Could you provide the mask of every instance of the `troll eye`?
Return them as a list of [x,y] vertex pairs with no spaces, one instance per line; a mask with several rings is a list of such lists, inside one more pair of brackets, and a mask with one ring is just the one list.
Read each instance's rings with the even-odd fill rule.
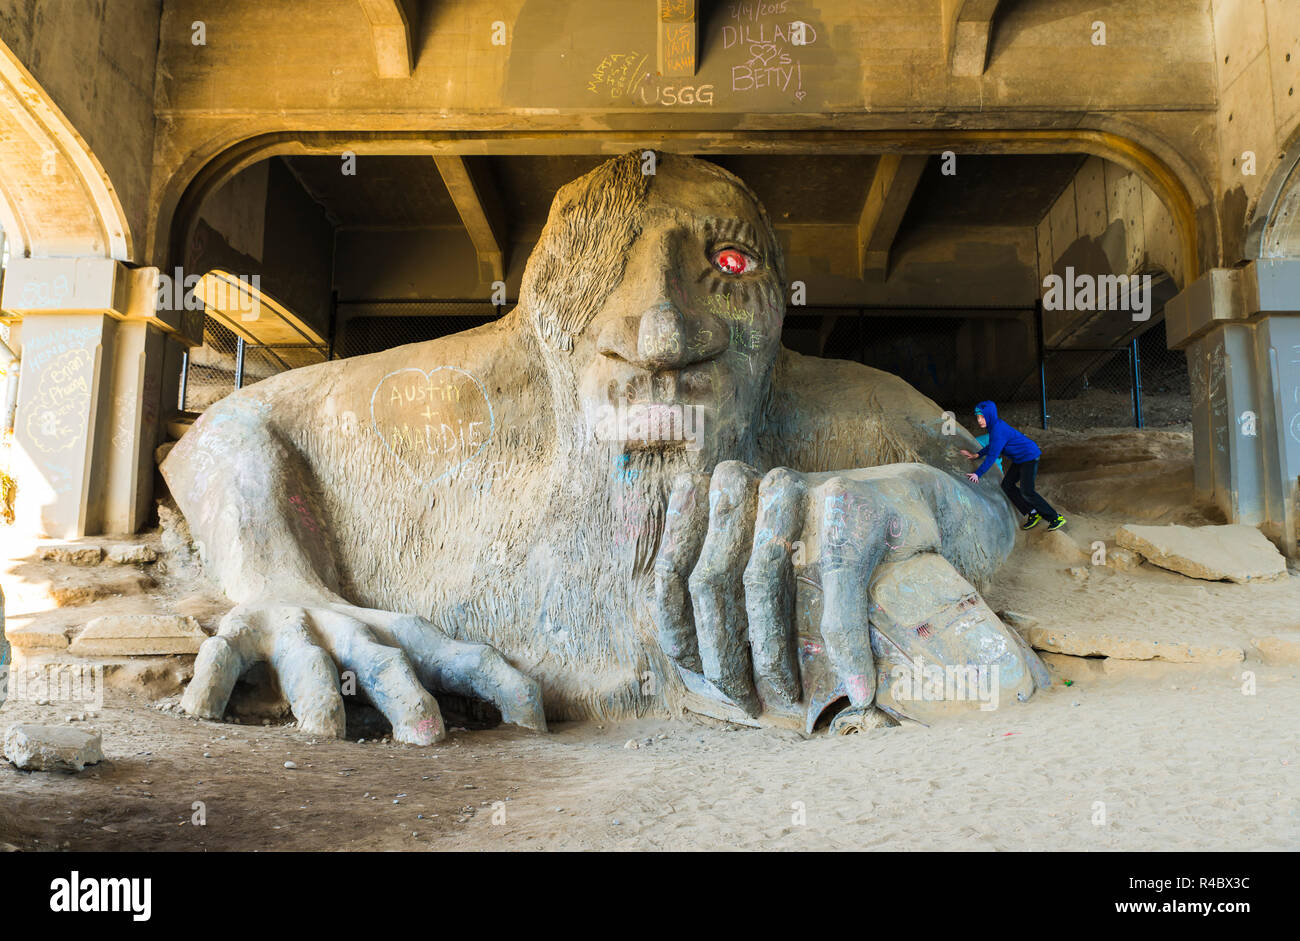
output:
[[715,252],[712,256],[712,264],[721,271],[728,274],[741,274],[753,269],[756,264],[755,260],[740,250],[733,248],[725,248]]

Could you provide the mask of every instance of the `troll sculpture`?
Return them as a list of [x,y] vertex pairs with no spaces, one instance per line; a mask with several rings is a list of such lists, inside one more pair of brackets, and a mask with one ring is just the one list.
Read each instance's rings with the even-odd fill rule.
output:
[[651,175],[631,153],[611,160],[559,190],[523,278],[518,305],[498,322],[435,340],[291,371],[231,395],[209,409],[169,454],[162,471],[211,571],[235,605],[199,653],[182,705],[193,715],[220,718],[236,682],[252,664],[265,663],[302,729],[324,736],[344,734],[343,675],[387,716],[397,741],[426,745],[446,734],[433,690],[490,701],[508,723],[543,730],[548,719],[701,712],[752,724],[792,725],[808,732],[833,713],[836,731],[870,727],[906,716],[926,722],[974,705],[972,696],[931,695],[892,678],[957,676],[992,684],[993,698],[1025,699],[1048,680],[1042,664],[976,593],[1014,546],[1014,516],[994,479],[971,485],[955,450],[974,441],[932,402],[895,376],[852,363],[800,356],[779,346],[786,288],[782,253],[765,211],[746,184],[710,162],[665,154]]

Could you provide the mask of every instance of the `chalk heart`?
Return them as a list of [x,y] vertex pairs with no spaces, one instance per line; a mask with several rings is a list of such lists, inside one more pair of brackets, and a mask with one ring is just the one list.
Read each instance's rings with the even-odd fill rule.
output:
[[749,63],[750,67],[766,67],[771,60],[776,56],[778,51],[775,45],[770,43],[756,43],[750,45],[750,49],[751,59]]
[[483,384],[471,373],[453,366],[440,366],[426,371],[413,367],[395,371],[385,376],[375,387],[371,400],[372,426],[387,450],[422,483],[431,484],[454,476],[483,453],[494,432],[493,409]]

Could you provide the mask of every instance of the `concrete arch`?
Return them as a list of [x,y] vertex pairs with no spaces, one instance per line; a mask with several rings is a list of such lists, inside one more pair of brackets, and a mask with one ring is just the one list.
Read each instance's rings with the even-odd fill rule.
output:
[[123,261],[131,259],[133,248],[131,234],[120,201],[104,169],[78,133],[33,76],[4,43],[0,42],[0,171],[0,221],[14,255],[53,257],[107,257]]
[[1300,258],[1300,129],[1292,135],[1286,149],[1276,163],[1250,213],[1242,249],[1244,258],[1252,260],[1264,258]]
[[232,141],[223,149],[192,156],[160,188],[160,201],[152,235],[153,262],[168,268],[183,263],[185,247],[204,201],[237,173],[259,161],[283,154],[339,155],[343,153],[431,155],[458,154],[614,154],[647,148],[696,153],[875,153],[936,154],[950,149],[960,154],[1030,154],[1079,153],[1099,156],[1136,172],[1168,208],[1180,238],[1185,283],[1191,283],[1216,256],[1216,232],[1207,226],[1208,189],[1192,169],[1165,150],[1160,153],[1126,133],[1129,129],[1017,129],[889,130],[700,132],[675,130],[527,132],[454,132],[439,134],[416,132],[273,131]]

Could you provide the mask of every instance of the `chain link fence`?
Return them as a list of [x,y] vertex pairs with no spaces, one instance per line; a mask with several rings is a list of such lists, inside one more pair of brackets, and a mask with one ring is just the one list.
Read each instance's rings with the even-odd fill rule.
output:
[[364,355],[411,343],[422,342],[465,331],[497,320],[513,307],[497,307],[482,301],[383,301],[360,303],[339,303],[337,310],[334,356],[341,357]]
[[242,352],[240,338],[212,317],[205,317],[204,344],[190,349],[186,356],[180,394],[181,411],[201,412],[236,389],[252,384],[291,368],[292,360],[286,358],[285,350],[244,342]]
[[1046,398],[1046,427],[1063,430],[1083,431],[1099,427],[1134,427],[1190,430],[1192,402],[1186,357],[1182,351],[1168,349],[1163,319],[1127,345],[1104,350],[1045,349],[1038,399],[1032,411],[1026,410],[1024,401],[1016,403],[1016,414],[1024,424],[1043,425],[1044,393]]
[[901,376],[918,390],[955,411],[961,421],[973,421],[972,403],[987,398],[998,402],[1002,415],[1018,427],[1042,427],[1042,390],[1046,386],[1048,427],[1081,432],[1098,427],[1139,427],[1150,428],[1190,429],[1192,407],[1186,358],[1181,351],[1167,349],[1163,319],[1153,324],[1132,343],[1098,350],[1048,349],[1038,354],[1033,310],[886,310],[847,308],[791,312],[786,316],[785,345],[805,354],[856,361]]
[[[340,358],[364,355],[461,332],[496,320],[509,309],[477,301],[387,301],[337,305],[335,341],[327,357]],[[241,346],[240,338],[213,317],[205,317],[204,344],[191,349],[186,358],[179,405],[183,411],[200,412],[238,388],[244,387],[302,364],[303,349],[257,345],[246,341]]]

